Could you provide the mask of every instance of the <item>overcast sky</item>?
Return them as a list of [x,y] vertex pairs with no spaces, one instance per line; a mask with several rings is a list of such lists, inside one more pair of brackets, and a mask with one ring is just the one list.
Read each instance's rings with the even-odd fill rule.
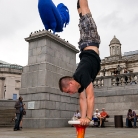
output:
[[[38,4],[38,0],[0,0],[0,60],[13,64],[16,64],[24,66],[28,64],[28,43],[23,39],[28,37],[30,33],[44,28],[39,15],[37,6]],[[101,38],[100,51],[100,56],[102,59],[109,56],[109,44],[112,39],[115,35],[120,41],[122,45],[122,53],[130,51],[138,50],[138,0],[88,0],[91,11],[94,19],[97,25],[98,31]],[[77,43],[79,39],[78,21],[79,19],[76,9],[77,0],[53,0],[56,6],[59,3],[63,3],[69,8],[70,14],[70,21],[69,25],[65,28],[63,32],[59,33],[59,34],[63,39],[67,40],[77,48],[78,47]],[[77,62],[79,62],[78,54],[77,56]]]

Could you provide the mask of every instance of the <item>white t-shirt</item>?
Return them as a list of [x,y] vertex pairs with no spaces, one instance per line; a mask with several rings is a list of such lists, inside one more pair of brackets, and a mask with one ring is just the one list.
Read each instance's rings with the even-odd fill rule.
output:
[[98,118],[96,117],[100,115],[99,111],[98,113],[96,112],[95,112],[93,116],[93,118]]

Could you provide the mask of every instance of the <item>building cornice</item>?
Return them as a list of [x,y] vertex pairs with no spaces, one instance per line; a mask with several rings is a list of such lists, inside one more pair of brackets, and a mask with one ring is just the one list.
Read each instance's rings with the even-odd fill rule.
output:
[[21,75],[23,71],[23,70],[14,69],[8,68],[0,68],[0,73],[5,73],[12,74],[16,74]]
[[35,33],[31,33],[29,37],[24,39],[28,42],[30,42],[43,37],[45,38],[46,37],[52,38],[51,39],[56,41],[61,44],[67,47],[77,53],[79,53],[79,50],[76,49],[75,46],[74,46],[67,41],[65,41],[65,40],[60,38],[56,33],[56,35],[46,30],[41,30],[43,31],[35,31]]

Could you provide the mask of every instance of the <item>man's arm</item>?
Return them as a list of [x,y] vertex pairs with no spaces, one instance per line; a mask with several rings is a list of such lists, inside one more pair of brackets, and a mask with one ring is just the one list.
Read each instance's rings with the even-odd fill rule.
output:
[[81,114],[81,118],[85,118],[86,117],[87,105],[86,96],[85,91],[84,91],[80,93],[80,100],[79,98],[80,106]]
[[[92,118],[94,106],[94,92],[93,85],[91,82],[85,90],[85,92],[82,92],[80,95],[80,101],[81,115],[80,124],[83,125],[87,125],[91,122],[90,121]],[[86,96],[85,94],[86,91]],[[86,97],[87,94],[87,99]]]
[[88,4],[88,1],[86,0],[79,0],[80,8],[83,16],[84,15],[91,12],[90,11]]
[[133,111],[132,116],[132,118],[136,118],[136,114],[135,111]]
[[94,107],[94,90],[92,82],[88,85],[88,86],[85,91],[86,91],[87,99],[87,116],[88,118],[92,118]]

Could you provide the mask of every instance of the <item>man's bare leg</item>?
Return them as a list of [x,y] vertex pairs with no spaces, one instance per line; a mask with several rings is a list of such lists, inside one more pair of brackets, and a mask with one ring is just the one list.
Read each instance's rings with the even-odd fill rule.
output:
[[82,15],[81,8],[80,7],[79,0],[77,2],[77,7],[78,13],[81,18]]
[[100,116],[100,128],[102,124],[102,118]]
[[86,0],[79,0],[80,8],[80,10],[82,14],[82,16],[86,14],[91,13],[91,12],[88,5],[88,1]]
[[[78,8],[78,12],[80,16],[81,15],[80,17],[87,14],[91,13],[91,12],[88,5],[88,0],[78,0],[79,6],[81,8]],[[99,56],[99,49],[96,47],[92,45],[90,46],[88,46],[83,49],[83,50],[87,50],[91,49],[94,50]],[[92,14],[91,15],[92,17]]]

